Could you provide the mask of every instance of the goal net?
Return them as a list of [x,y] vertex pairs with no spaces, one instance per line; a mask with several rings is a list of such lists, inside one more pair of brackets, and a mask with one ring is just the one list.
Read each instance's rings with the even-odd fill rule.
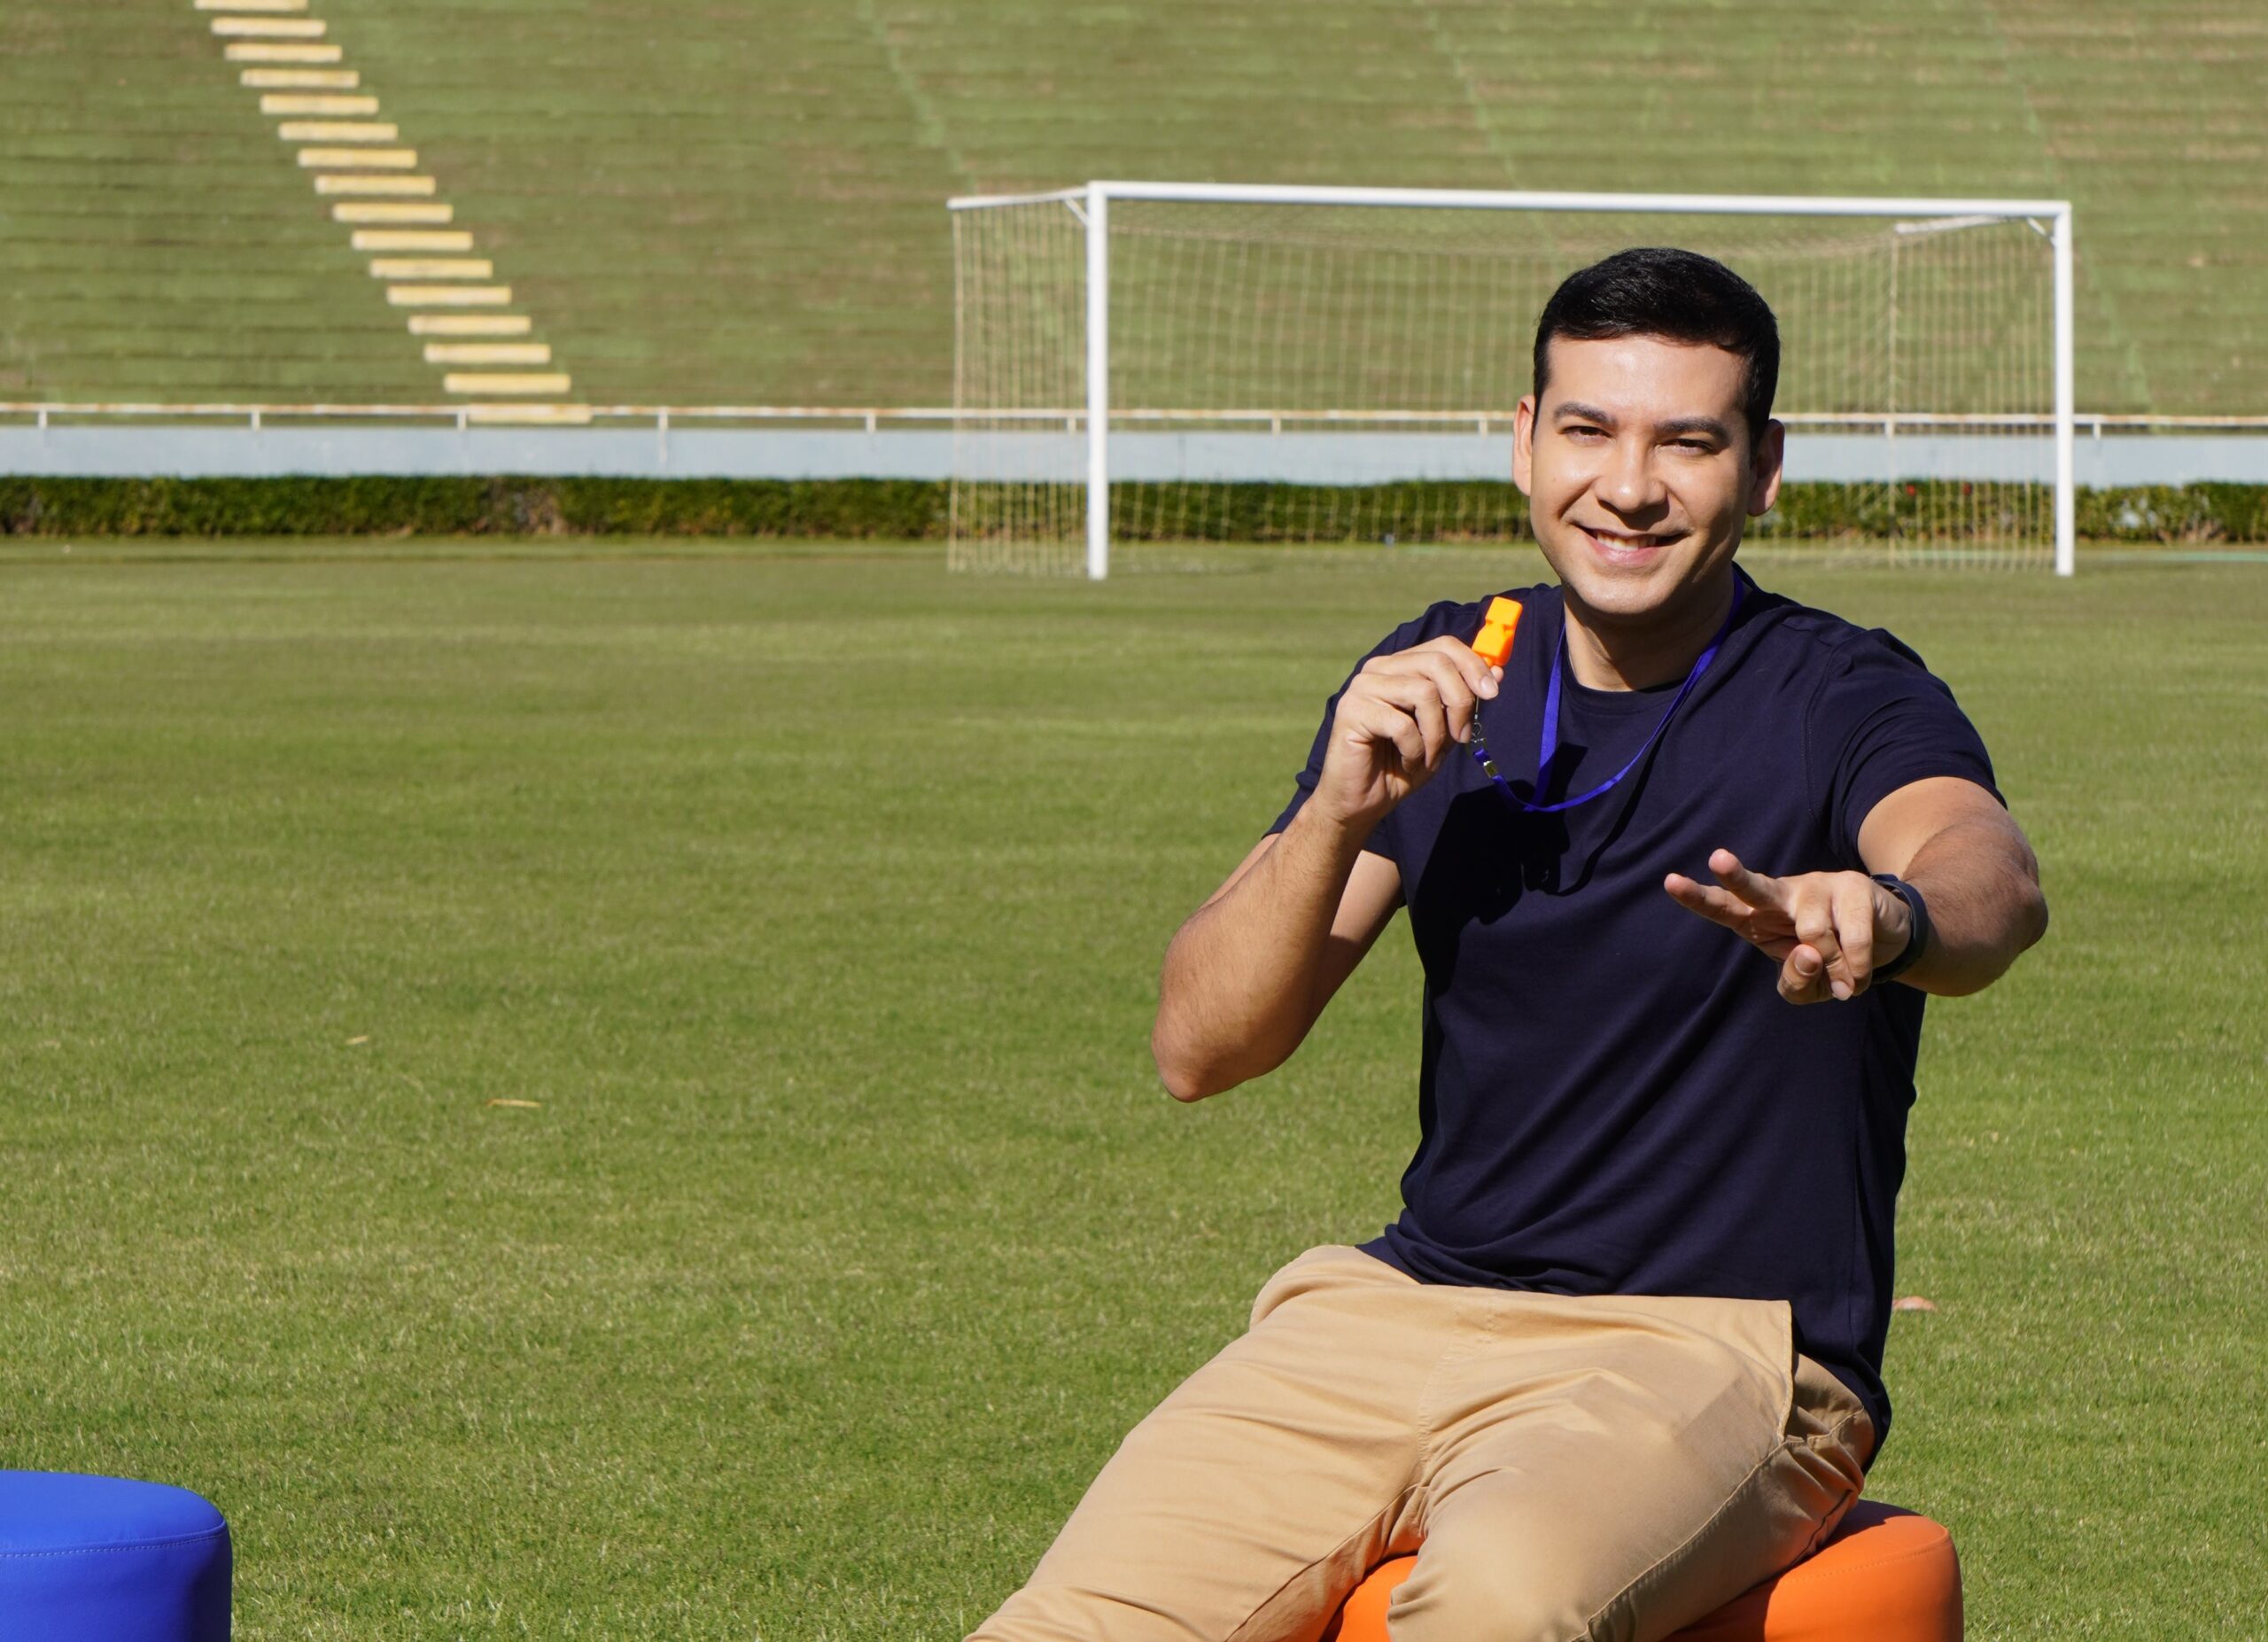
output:
[[1905,561],[2068,568],[2070,409],[2067,326],[2070,208],[2060,202],[1754,200],[1107,183],[1052,195],[954,201],[957,318],[951,561],[956,568],[1099,575],[1160,544],[1228,541],[1400,543],[1525,539],[1526,510],[1510,479],[1513,406],[1529,389],[1532,332],[1543,303],[1566,274],[1627,245],[1674,244],[1720,258],[1756,285],[1779,315],[1783,357],[1775,411],[1790,428],[1783,500],[1750,539]]

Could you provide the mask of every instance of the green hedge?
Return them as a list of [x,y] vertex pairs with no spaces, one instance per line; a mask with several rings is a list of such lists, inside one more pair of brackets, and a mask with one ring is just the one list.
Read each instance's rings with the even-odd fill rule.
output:
[[2152,486],[2079,491],[2078,498],[2077,533],[2084,539],[2140,542],[2268,542],[2268,484],[2201,483],[2185,486]]
[[400,477],[167,479],[0,478],[0,535],[76,536],[635,535],[940,539],[945,534],[947,486],[917,481],[768,481]]
[[[2268,484],[2202,483],[2185,486],[2145,486],[2081,489],[2077,494],[2076,534],[2081,539],[2108,542],[2177,544],[2268,542]],[[1937,533],[1960,539],[1981,515],[1970,486],[1951,480],[1898,486],[1807,484],[1786,485],[1774,512],[1751,528],[1751,534],[1766,539],[1860,536],[1884,540],[1912,532],[1901,519],[1931,520]],[[1993,487],[2008,508],[1997,522],[2014,525],[2013,513],[2045,517],[2050,498],[2043,487]]]
[[[0,536],[551,535],[940,540],[947,533],[949,490],[943,482],[900,480],[661,480],[625,479],[428,478],[128,479],[0,477]],[[1262,541],[1500,541],[1526,535],[1526,502],[1509,484],[1486,482],[1428,482],[1355,487],[1250,485],[1219,486],[1199,522],[1182,512],[1177,489],[1141,485],[1122,486],[1115,507],[1122,539]],[[2078,533],[2087,540],[2149,543],[2256,543],[2268,541],[2268,485],[2203,484],[2081,491]],[[1977,517],[1972,497],[1958,485],[1909,486],[1895,495],[1883,486],[1817,483],[1787,485],[1777,509],[1751,531],[1759,539],[1891,538],[1906,533],[1900,519],[1940,519],[1957,535]],[[2036,494],[2016,497],[2029,510],[2045,500]]]

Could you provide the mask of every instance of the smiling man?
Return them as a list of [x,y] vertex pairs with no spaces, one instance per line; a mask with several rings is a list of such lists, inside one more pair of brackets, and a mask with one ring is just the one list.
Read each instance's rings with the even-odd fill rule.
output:
[[1776,324],[1760,296],[1721,265],[1686,252],[1628,251],[1571,276],[1544,310],[1514,468],[1557,585],[1523,589],[1518,644],[1501,673],[1472,651],[1487,601],[1436,605],[1385,638],[1332,700],[1290,805],[1169,948],[1153,1047],[1171,1093],[1193,1101],[1268,1071],[1289,1056],[1398,909],[1407,907],[1425,970],[1418,1142],[1397,1221],[1368,1244],[1311,1249],[1276,1272],[1255,1300],[1250,1327],[1137,1427],[1023,1588],[975,1636],[1006,1642],[1308,1638],[1372,1564],[1418,1550],[1388,1615],[1395,1642],[1540,1642],[1664,1636],[1806,1554],[1855,1499],[1890,1420],[1881,1367],[1891,1302],[1893,1219],[1925,993],[1968,993],[1992,982],[2046,928],[2034,856],[1997,797],[1987,752],[1945,687],[1898,641],[1761,590],[1733,562],[1746,519],[1771,507],[1780,481]]

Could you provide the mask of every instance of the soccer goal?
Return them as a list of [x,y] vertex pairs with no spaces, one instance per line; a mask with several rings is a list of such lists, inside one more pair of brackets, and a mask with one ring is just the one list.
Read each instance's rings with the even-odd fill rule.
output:
[[956,259],[956,348],[951,561],[954,567],[1105,576],[1116,544],[1258,541],[1405,542],[1524,537],[1525,506],[1509,480],[1513,407],[1529,387],[1532,328],[1549,293],[1572,270],[1631,245],[1676,245],[1719,257],[1757,285],[1779,315],[1784,350],[1775,411],[1790,428],[1785,497],[1751,537],[1916,562],[2073,569],[2072,211],[2067,201],[1587,194],[1099,182],[1060,192],[951,200]]

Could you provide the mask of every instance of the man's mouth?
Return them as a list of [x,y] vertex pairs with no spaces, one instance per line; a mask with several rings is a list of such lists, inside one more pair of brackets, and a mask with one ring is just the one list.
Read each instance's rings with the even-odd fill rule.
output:
[[1658,551],[1680,539],[1682,533],[1636,533],[1578,525],[1597,552],[1611,564],[1640,564],[1649,561]]

